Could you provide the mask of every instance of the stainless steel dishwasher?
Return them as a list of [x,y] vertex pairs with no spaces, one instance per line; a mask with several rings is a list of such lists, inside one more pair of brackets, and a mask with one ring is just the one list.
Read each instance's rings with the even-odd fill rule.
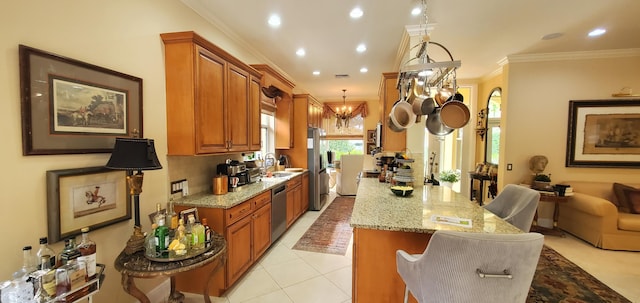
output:
[[286,183],[276,187],[272,189],[272,220],[271,239],[272,243],[276,241],[286,230],[286,210],[287,206],[286,195]]

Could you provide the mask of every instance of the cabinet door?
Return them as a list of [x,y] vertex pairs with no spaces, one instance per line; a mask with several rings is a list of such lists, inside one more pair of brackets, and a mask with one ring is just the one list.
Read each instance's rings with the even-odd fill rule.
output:
[[275,133],[276,149],[289,149],[293,147],[293,143],[294,121],[293,117],[294,107],[292,96],[284,94],[281,99],[276,100],[276,107],[277,105],[275,120]]
[[292,224],[295,218],[295,193],[293,188],[289,188],[291,189],[287,189],[286,198],[286,223],[288,229],[291,224]]
[[304,214],[308,209],[309,207],[309,173],[304,173],[302,177],[302,182],[301,186],[302,192],[300,202],[301,206],[300,207],[300,215]]
[[397,79],[397,73],[385,73],[384,76],[383,106],[383,110],[382,123],[383,123],[382,148],[385,151],[399,151],[406,148],[406,131],[398,132],[392,131],[388,126],[389,121],[389,116],[391,109],[399,97],[399,93],[396,87]]
[[228,115],[227,118],[229,138],[229,151],[249,151],[249,132],[250,104],[249,89],[250,83],[249,78],[249,74],[245,71],[229,63],[228,75],[227,106]]
[[226,114],[227,109],[224,103],[224,92],[225,88],[224,77],[226,66],[225,61],[202,47],[196,46],[196,71],[195,104],[194,108],[196,117],[195,129],[196,141],[196,153],[202,154],[227,151],[226,120]]
[[260,208],[254,212],[253,216],[253,239],[254,261],[258,259],[269,247],[271,244],[271,203],[268,203]]
[[294,199],[295,203],[294,216],[295,219],[299,218],[303,212],[302,207],[302,187],[303,186],[299,185],[294,189]]
[[238,278],[253,264],[252,241],[252,216],[248,216],[227,227],[226,236],[228,253],[227,268],[227,287],[233,285]]
[[260,106],[261,100],[260,81],[261,80],[251,76],[250,91],[249,89],[250,99],[250,120],[249,118],[250,125],[250,141],[249,150],[254,151],[260,150],[261,146],[261,113]]

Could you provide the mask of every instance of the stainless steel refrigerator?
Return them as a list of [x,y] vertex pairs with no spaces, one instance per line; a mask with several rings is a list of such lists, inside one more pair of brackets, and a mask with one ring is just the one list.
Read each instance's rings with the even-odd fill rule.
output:
[[308,128],[307,143],[307,154],[309,174],[309,210],[321,210],[327,200],[329,191],[329,180],[324,162],[320,151],[321,129],[317,128]]

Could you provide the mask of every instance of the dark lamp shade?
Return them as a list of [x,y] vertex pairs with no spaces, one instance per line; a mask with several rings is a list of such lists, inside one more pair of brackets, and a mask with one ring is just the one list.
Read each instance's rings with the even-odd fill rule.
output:
[[118,170],[152,170],[161,169],[162,167],[157,157],[153,139],[137,138],[116,138],[115,144],[110,158],[105,167],[108,168]]

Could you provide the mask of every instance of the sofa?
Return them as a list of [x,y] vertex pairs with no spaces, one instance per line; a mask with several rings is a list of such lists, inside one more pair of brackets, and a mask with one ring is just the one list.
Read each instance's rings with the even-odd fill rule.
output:
[[640,251],[640,213],[638,213],[638,205],[629,209],[630,199],[637,200],[639,190],[633,190],[640,188],[640,183],[627,183],[621,184],[612,182],[566,181],[561,184],[569,184],[573,190],[573,195],[564,203],[560,203],[558,222],[559,228],[599,248],[613,250]]

